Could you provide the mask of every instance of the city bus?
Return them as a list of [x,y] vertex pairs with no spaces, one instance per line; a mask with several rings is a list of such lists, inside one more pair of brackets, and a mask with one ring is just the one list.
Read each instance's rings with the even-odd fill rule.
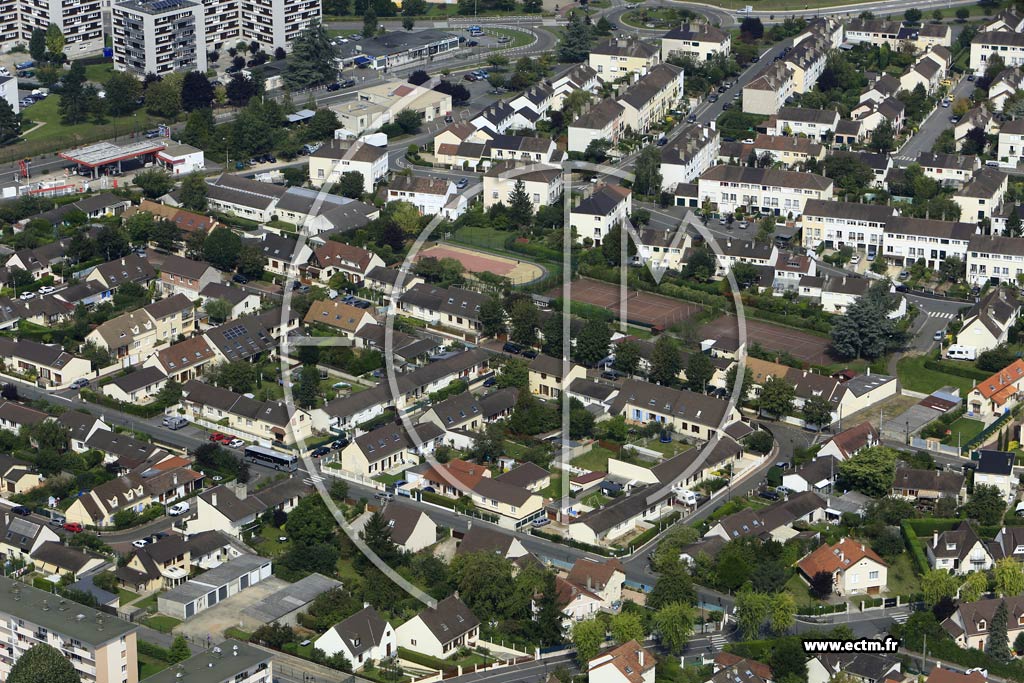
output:
[[245,447],[244,454],[244,458],[246,462],[253,463],[278,470],[282,470],[292,472],[296,471],[298,466],[298,460],[297,456],[290,454],[285,454],[260,446],[253,445]]

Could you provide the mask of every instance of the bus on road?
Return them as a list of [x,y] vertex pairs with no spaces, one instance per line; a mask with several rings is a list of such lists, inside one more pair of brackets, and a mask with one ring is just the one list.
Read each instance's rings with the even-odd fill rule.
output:
[[298,464],[298,459],[296,455],[280,453],[269,448],[253,445],[245,447],[244,454],[244,458],[246,462],[252,463],[279,470],[293,472],[297,470]]

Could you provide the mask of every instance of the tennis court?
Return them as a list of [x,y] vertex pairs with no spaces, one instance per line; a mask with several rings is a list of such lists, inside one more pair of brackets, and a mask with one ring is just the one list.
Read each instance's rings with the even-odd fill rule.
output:
[[[829,365],[834,361],[828,354],[829,340],[812,334],[746,317],[747,347],[755,342],[765,349],[773,351],[783,351],[800,360],[814,365]],[[738,341],[738,327],[736,318],[731,315],[720,317],[702,327],[698,335],[703,339],[727,340]]]
[[433,257],[439,259],[450,258],[460,262],[467,272],[475,274],[489,272],[506,277],[515,284],[531,282],[544,276],[545,272],[540,266],[527,261],[494,255],[464,247],[447,244],[438,244],[424,249],[416,256],[416,260],[426,257]]
[[[627,321],[646,326],[657,326],[665,328],[677,322],[685,320],[701,310],[699,305],[672,298],[636,290],[628,290],[625,305],[625,316]],[[620,310],[621,298],[620,286],[614,284],[586,278],[582,278],[571,283],[571,299],[580,302],[608,309],[615,313],[619,319],[623,317]],[[562,287],[556,287],[546,294],[552,297],[562,297]]]

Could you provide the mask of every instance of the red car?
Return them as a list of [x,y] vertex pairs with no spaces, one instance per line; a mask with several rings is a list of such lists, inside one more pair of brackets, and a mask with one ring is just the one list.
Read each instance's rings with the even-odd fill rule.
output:
[[227,443],[231,441],[234,437],[217,432],[215,432],[210,435],[209,440],[220,443]]
[[66,523],[63,525],[63,529],[72,533],[79,533],[83,531],[83,526],[79,523],[70,522],[72,523]]

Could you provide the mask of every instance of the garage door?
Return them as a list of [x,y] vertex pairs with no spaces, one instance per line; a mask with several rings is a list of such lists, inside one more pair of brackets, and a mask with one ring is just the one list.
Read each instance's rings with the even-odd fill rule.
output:
[[195,614],[194,602],[190,602],[185,604],[185,618],[187,619],[191,617]]

